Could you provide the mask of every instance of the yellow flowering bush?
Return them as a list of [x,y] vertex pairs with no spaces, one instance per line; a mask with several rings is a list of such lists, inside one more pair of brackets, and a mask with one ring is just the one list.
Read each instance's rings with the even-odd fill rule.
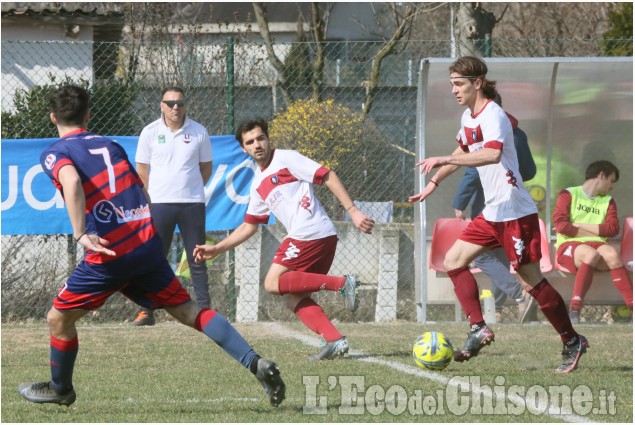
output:
[[[362,201],[390,201],[403,192],[409,194],[412,178],[408,177],[405,182],[400,174],[403,167],[403,153],[395,149],[392,142],[375,123],[372,119],[331,100],[319,102],[313,99],[300,99],[290,105],[287,110],[274,116],[269,125],[269,135],[274,147],[295,150],[334,171],[342,180],[352,198]],[[330,195],[327,188],[321,185],[316,188],[317,194],[324,206],[334,219],[341,219],[344,213],[336,198]]]
[[313,99],[300,99],[291,104],[286,111],[275,115],[270,124],[269,133],[270,138],[276,147],[296,150],[302,154],[331,169],[337,169],[341,164],[341,159],[349,154],[361,143],[364,132],[364,124],[363,115],[335,102],[331,99],[319,102]]

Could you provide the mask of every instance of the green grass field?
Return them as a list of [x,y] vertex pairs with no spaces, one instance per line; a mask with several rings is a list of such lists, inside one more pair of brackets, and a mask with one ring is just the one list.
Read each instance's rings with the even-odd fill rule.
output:
[[236,326],[260,354],[278,361],[287,387],[287,398],[279,408],[271,407],[255,378],[201,334],[170,321],[148,328],[133,328],[117,324],[79,327],[80,348],[74,378],[78,399],[71,407],[29,404],[15,391],[20,381],[49,380],[49,344],[46,324],[2,325],[2,422],[466,422],[633,422],[633,388],[632,325],[579,325],[578,330],[588,338],[591,345],[578,370],[562,377],[552,372],[560,363],[560,340],[549,325],[493,325],[497,341],[482,351],[480,356],[462,364],[452,362],[443,372],[425,372],[418,369],[411,357],[412,344],[419,334],[430,330],[443,331],[457,347],[463,344],[467,328],[465,323],[418,324],[407,322],[384,324],[362,323],[341,323],[337,325],[351,341],[352,350],[348,358],[327,362],[309,362],[308,357],[317,351],[318,339],[297,322],[242,324]]

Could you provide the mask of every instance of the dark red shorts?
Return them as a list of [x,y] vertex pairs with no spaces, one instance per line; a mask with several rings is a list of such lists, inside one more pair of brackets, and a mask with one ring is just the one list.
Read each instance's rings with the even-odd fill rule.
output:
[[514,220],[502,222],[492,222],[485,220],[482,214],[479,214],[464,230],[458,239],[477,245],[492,248],[502,247],[510,261],[513,268],[518,269],[521,265],[539,262],[541,258],[541,239],[538,216],[536,213]]
[[600,242],[596,241],[588,242],[571,241],[562,243],[557,249],[556,256],[558,264],[571,273],[577,272],[577,267],[575,266],[574,255],[575,250],[578,246],[583,245],[588,245],[596,250],[600,247],[607,244],[604,242]]
[[336,235],[324,238],[310,241],[303,241],[290,238],[286,238],[279,247],[273,259],[273,263],[279,264],[292,270],[320,274],[327,274],[330,269],[335,255],[338,239]]

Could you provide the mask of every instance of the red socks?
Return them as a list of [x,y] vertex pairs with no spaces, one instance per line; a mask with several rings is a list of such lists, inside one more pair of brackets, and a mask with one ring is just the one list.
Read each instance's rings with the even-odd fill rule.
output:
[[316,292],[323,290],[338,291],[343,285],[346,279],[344,276],[331,276],[306,272],[290,271],[282,274],[279,279],[279,287],[278,289],[280,294],[299,294]]
[[573,339],[577,334],[573,328],[567,310],[565,303],[560,294],[550,285],[546,279],[544,279],[528,292],[536,300],[540,307],[542,312],[559,334],[563,342],[567,342]]
[[333,342],[343,337],[328,318],[320,306],[315,301],[308,297],[301,300],[294,309],[294,312],[301,322],[310,329],[323,337],[328,342]]
[[460,268],[448,271],[448,275],[453,283],[454,285],[454,291],[458,299],[465,314],[468,318],[470,326],[483,321],[483,318],[481,306],[479,299],[479,292],[477,282],[467,266]]
[[633,307],[633,289],[631,280],[628,273],[624,267],[619,268],[610,270],[611,277],[615,286],[623,297],[626,304],[632,311]]
[[[583,262],[578,269],[576,274],[572,297],[569,305],[572,310],[581,310],[585,296],[591,285],[595,268]],[[614,284],[622,296],[627,306],[631,309],[633,308],[633,292],[632,283],[629,275],[624,266],[616,269],[611,269],[610,273]]]
[[569,305],[570,309],[578,311],[582,309],[585,296],[591,285],[595,268],[588,264],[582,262],[576,274],[574,284],[572,296]]

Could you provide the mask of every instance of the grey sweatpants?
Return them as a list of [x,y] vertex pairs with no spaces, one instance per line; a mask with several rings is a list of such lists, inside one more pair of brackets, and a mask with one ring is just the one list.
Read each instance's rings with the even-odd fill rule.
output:
[[516,300],[523,298],[521,285],[510,271],[510,263],[505,253],[504,249],[500,247],[483,253],[474,260],[475,265],[479,268],[491,279],[493,292],[495,299],[496,311],[500,312],[505,301],[508,296]]

